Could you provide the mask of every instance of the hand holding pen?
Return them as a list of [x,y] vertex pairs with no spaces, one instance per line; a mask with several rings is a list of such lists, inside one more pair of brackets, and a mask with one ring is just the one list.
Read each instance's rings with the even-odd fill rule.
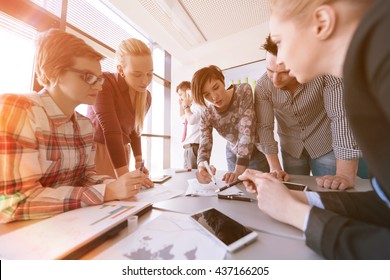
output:
[[216,190],[215,193],[218,193],[223,191],[231,187],[243,182],[242,180],[238,180],[236,181],[231,183],[224,186],[223,187]]
[[139,165],[138,164],[138,163],[137,161],[136,166],[137,166],[139,167],[136,169],[138,169],[146,175],[148,176],[149,174],[149,170],[146,168],[144,159],[143,158]]
[[216,186],[216,180],[214,175],[215,171],[215,168],[212,166],[210,167],[207,161],[203,161],[205,162],[201,162],[198,167],[198,171],[195,173],[199,183],[204,184],[208,184],[211,180]]

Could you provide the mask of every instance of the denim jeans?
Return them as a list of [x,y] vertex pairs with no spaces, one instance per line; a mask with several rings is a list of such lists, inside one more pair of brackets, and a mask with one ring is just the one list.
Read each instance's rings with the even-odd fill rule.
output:
[[[283,165],[286,172],[290,174],[303,175],[310,175],[310,170],[314,176],[336,175],[336,159],[333,151],[330,152],[320,157],[315,159],[311,159],[309,155],[305,149],[300,158],[295,158],[290,155],[286,152],[282,151]],[[358,176],[362,178],[368,178],[368,172],[367,167],[363,158],[359,160]]]
[[[269,172],[269,168],[267,160],[264,154],[259,151],[256,147],[254,147],[249,164],[247,168],[258,170],[265,172]],[[228,169],[229,172],[233,172],[235,168],[236,164],[236,159],[237,159],[236,155],[230,148],[229,142],[228,144],[227,142],[226,149],[226,157],[227,161]]]

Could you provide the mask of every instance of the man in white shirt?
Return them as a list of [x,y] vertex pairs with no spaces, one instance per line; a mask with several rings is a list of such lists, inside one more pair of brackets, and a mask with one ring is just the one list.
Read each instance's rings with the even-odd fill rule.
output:
[[199,126],[201,118],[202,108],[201,106],[197,104],[192,102],[191,89],[191,85],[189,81],[183,81],[177,86],[176,91],[179,97],[180,111],[180,116],[183,121],[184,127],[182,142],[184,150],[184,168],[189,169],[197,169],[197,158],[199,146],[200,134],[200,128]]

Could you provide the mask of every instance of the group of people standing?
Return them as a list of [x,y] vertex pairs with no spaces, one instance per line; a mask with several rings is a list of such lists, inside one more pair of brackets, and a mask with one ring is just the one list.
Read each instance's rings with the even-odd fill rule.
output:
[[[229,168],[222,178],[227,184],[238,179],[243,180],[248,192],[257,193],[258,207],[273,218],[301,229],[305,233],[307,245],[326,258],[390,258],[390,176],[388,171],[390,154],[389,68],[389,44],[386,40],[390,2],[384,0],[370,1],[289,1],[271,0],[270,36],[265,43],[267,72],[257,82],[254,94],[250,85],[243,83],[226,88],[222,71],[214,65],[200,69],[194,73],[191,83],[185,82],[176,87],[180,98],[181,114],[187,129],[183,139],[186,168],[197,168],[197,178],[202,183],[210,183],[211,177],[203,164],[210,161],[213,128],[227,141],[226,154]],[[36,74],[43,89],[37,94],[0,94],[0,221],[4,223],[16,220],[45,218],[68,210],[134,196],[142,186],[147,188],[153,185],[143,164],[140,136],[145,115],[151,104],[151,96],[147,89],[153,74],[153,63],[150,49],[141,41],[134,39],[123,40],[117,52],[117,73],[102,73],[100,62],[103,56],[74,35],[54,28],[41,34],[37,41]],[[354,186],[356,176],[369,177],[364,163],[358,169],[362,150],[367,161],[374,191],[363,193],[331,192],[319,193],[290,191],[280,182],[288,179],[288,174],[312,174],[317,176],[317,184],[326,188],[343,190]],[[273,135],[275,117],[277,121],[283,165],[279,161],[277,144]],[[79,104],[88,104],[88,118],[74,111]],[[132,151],[135,161],[134,171],[129,171],[129,156]]]
[[[184,81],[177,88],[182,118],[193,126],[189,137],[184,140],[185,155],[184,168],[199,168],[198,177],[200,182],[208,183],[212,177],[203,166],[204,161],[210,162],[210,157],[213,144],[212,134],[213,128],[227,141],[226,156],[228,171],[222,178],[227,184],[235,181],[247,168],[271,173],[280,180],[289,180],[289,174],[318,176],[316,179],[319,186],[334,189],[345,189],[354,187],[356,175],[368,179],[368,172],[348,121],[343,100],[343,79],[330,75],[321,75],[303,84],[297,81],[283,63],[277,63],[277,46],[268,35],[262,48],[266,51],[266,73],[258,80],[253,94],[250,84],[234,84],[225,90],[225,79],[221,70],[213,65],[200,69],[193,75],[192,82]],[[279,160],[278,142],[274,139],[275,120],[277,121],[283,167]],[[186,94],[183,99],[183,85],[186,86]],[[201,106],[204,110],[192,109]]]

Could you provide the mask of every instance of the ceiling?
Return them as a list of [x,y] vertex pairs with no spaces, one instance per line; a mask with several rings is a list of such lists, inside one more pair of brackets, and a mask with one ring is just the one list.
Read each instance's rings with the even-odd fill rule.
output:
[[[174,56],[183,58],[195,50],[222,40],[236,33],[245,32],[245,36],[258,36],[258,30],[254,27],[263,25],[268,22],[270,14],[269,0],[130,0],[126,1],[120,0],[110,0],[110,2],[128,18],[142,33],[147,34],[147,37],[151,38]],[[194,41],[186,30],[180,30],[180,25],[178,29],[177,21],[184,21],[178,12],[177,6],[182,7],[186,14],[190,19],[190,24],[187,23],[183,25],[191,25],[192,20],[201,35],[202,40],[198,42]],[[166,7],[175,7],[170,12]],[[245,31],[251,29],[255,31]]]
[[[218,40],[231,34],[240,32],[247,29],[264,23],[268,21],[270,12],[268,0],[166,0],[164,1],[173,7],[181,5],[185,11],[195,24],[202,35],[204,42],[208,42]],[[185,34],[180,34],[172,21],[179,16],[174,9],[171,15],[160,7],[157,3],[165,0],[138,0],[143,7],[158,21],[165,30],[172,34],[176,34],[177,41],[186,49],[199,46],[199,44],[191,44],[185,41]]]

